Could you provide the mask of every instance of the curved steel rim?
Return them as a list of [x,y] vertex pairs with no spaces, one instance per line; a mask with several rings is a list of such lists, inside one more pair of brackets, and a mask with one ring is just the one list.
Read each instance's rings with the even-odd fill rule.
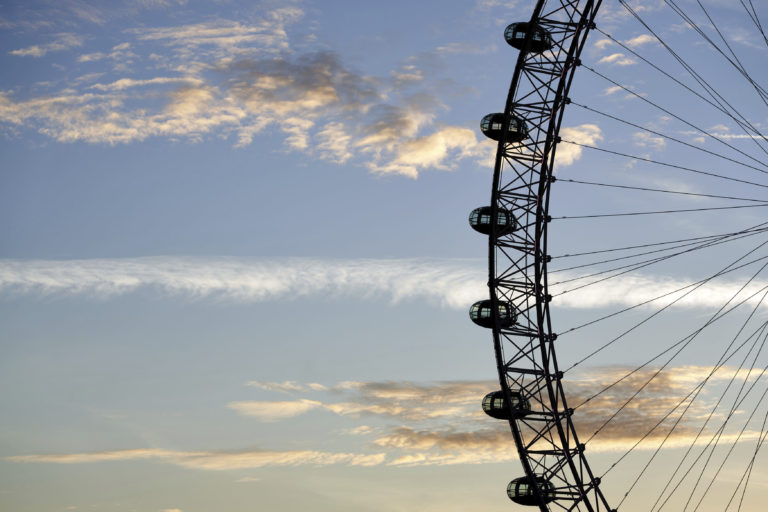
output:
[[[550,187],[556,145],[568,94],[581,52],[602,0],[587,0],[582,11],[581,18],[575,28],[564,69],[558,82],[550,118],[547,128],[543,157],[539,165],[535,234],[535,282],[537,286],[535,301],[539,346],[543,367],[546,372],[544,379],[551,408],[555,413],[557,433],[563,446],[579,447],[579,441],[568,409],[556,359],[547,294],[547,229]],[[499,188],[504,159],[507,132],[519,82],[533,34],[532,29],[527,35],[524,46],[518,57],[506,102],[502,130],[502,137],[498,144],[495,161],[491,202],[491,219],[496,219],[499,206]],[[574,501],[574,508],[581,504],[590,511],[610,508],[597,485],[593,474],[585,458],[580,459],[581,472],[578,470],[572,457],[567,456],[569,469],[579,495]],[[498,315],[494,315],[493,340],[500,385],[508,405],[512,404],[502,344],[502,330],[499,324]],[[496,249],[499,238],[496,233],[496,222],[491,222],[491,232],[489,236],[489,289],[492,311],[498,311],[496,259]],[[510,427],[526,476],[533,482],[535,475],[517,421],[510,410]],[[533,11],[529,26],[539,25],[539,21],[547,0],[539,0]],[[534,486],[541,510],[547,512],[549,508],[538,486]],[[588,493],[591,489],[596,493],[597,501],[594,505],[589,502]],[[581,477],[584,473],[591,479],[587,486]]]

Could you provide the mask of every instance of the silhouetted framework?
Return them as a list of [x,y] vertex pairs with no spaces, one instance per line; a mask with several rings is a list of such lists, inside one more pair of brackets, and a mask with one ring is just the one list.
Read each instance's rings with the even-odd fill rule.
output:
[[579,57],[601,0],[539,0],[529,21],[510,24],[505,33],[506,42],[520,51],[503,113],[489,114],[482,119],[481,128],[484,134],[498,143],[490,205],[475,210],[470,217],[471,227],[489,237],[489,299],[473,304],[470,315],[474,323],[492,329],[500,388],[483,399],[483,408],[492,418],[508,419],[525,474],[512,480],[508,488],[509,499],[519,504],[537,506],[543,511],[558,510],[611,511],[585,456],[585,446],[580,443],[572,420],[573,412],[567,405],[554,348],[556,336],[551,330],[549,305],[552,298],[547,291],[547,234],[549,193],[558,134],[575,69],[580,65]]

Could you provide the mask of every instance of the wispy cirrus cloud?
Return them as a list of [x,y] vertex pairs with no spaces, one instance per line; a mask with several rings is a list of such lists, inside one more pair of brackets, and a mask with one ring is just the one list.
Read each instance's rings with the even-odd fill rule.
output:
[[269,391],[274,391],[286,393],[293,392],[319,391],[323,391],[327,390],[327,387],[319,383],[312,383],[302,384],[294,381],[274,382],[269,382],[251,381],[246,384],[249,386]]
[[83,45],[83,37],[70,33],[62,33],[57,35],[53,41],[46,43],[13,50],[8,54],[21,57],[43,57],[49,53],[65,51]]
[[230,300],[257,301],[322,294],[329,296],[379,297],[394,301],[421,298],[449,307],[464,307],[483,295],[482,262],[467,260],[429,260],[425,259],[387,260],[366,259],[356,260],[324,260],[302,259],[261,260],[161,258],[141,258],[121,260],[14,261],[0,261],[0,292],[81,294],[104,297],[132,292],[142,288],[153,288],[163,293],[187,295],[191,298],[217,298]]
[[656,150],[663,150],[666,146],[666,139],[651,134],[647,132],[635,132],[632,137],[635,145],[644,148],[650,148]]
[[130,461],[143,460],[171,464],[191,469],[221,471],[267,467],[304,465],[323,466],[339,464],[354,466],[369,466],[381,464],[385,458],[384,453],[372,454],[339,453],[304,450],[282,451],[257,450],[224,452],[206,451],[180,451],[148,448],[143,449],[120,450],[97,452],[61,454],[24,455],[5,457],[9,462],[27,463],[77,464],[120,461]]
[[[374,300],[388,300],[395,303],[407,300],[421,300],[438,306],[461,309],[487,295],[485,264],[480,260],[444,259],[386,259],[328,260],[300,258],[273,260],[254,260],[227,258],[148,257],[131,259],[52,260],[0,260],[0,293],[12,294],[77,295],[102,299],[146,289],[165,294],[190,298],[254,302],[320,295],[339,298],[352,297]],[[645,274],[628,274],[577,290],[573,284],[552,284],[551,289],[558,307],[581,309],[635,305],[666,294],[671,294],[653,305],[665,304],[681,296],[696,279]],[[718,307],[733,297],[755,305],[767,283],[755,280],[738,295],[741,281],[722,278],[709,282],[679,301],[674,307],[687,308]],[[573,275],[561,272],[556,279],[565,280]]]
[[316,401],[305,399],[295,401],[237,401],[228,403],[228,407],[246,416],[254,416],[264,421],[277,421],[296,416],[323,405]]
[[289,49],[289,40],[285,28],[303,19],[304,11],[298,7],[288,6],[271,10],[261,19],[246,23],[226,19],[171,27],[147,27],[128,29],[127,33],[134,34],[139,41],[156,41],[174,48],[187,58],[192,51],[215,51],[217,56],[232,55],[231,52],[247,52],[255,47],[261,50],[276,51]]
[[120,91],[134,87],[150,86],[164,84],[186,84],[190,86],[199,86],[203,85],[202,80],[191,77],[158,77],[150,79],[140,80],[123,78],[110,83],[104,84],[97,83],[89,86],[89,89],[94,89],[102,91]]

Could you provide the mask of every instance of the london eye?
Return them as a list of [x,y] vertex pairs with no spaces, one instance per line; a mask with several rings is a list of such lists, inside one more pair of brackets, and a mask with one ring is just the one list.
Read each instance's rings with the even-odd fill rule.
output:
[[[493,419],[508,422],[522,468],[506,487],[510,501],[542,510],[741,510],[749,487],[756,483],[768,417],[765,345],[768,334],[764,311],[768,287],[762,273],[768,264],[768,223],[761,220],[768,183],[768,139],[763,135],[768,97],[759,72],[735,49],[733,34],[718,25],[713,8],[665,1],[667,11],[713,55],[708,58],[744,82],[730,93],[718,90],[704,72],[648,20],[653,17],[622,0],[611,6],[636,25],[635,39],[614,36],[600,25],[601,0],[538,0],[530,16],[507,25],[503,35],[509,46],[518,52],[504,109],[481,117],[480,132],[497,143],[490,202],[471,211],[469,225],[488,239],[488,297],[475,302],[468,313],[472,322],[491,331],[499,384],[482,399],[482,409]],[[616,50],[607,57],[590,59],[608,64],[623,59],[646,67],[649,93],[603,70],[584,56],[589,36]],[[639,104],[659,122],[631,119],[620,105],[588,105],[573,81],[577,72],[604,83],[604,98],[616,93]],[[632,353],[615,375],[587,393],[574,392],[568,378],[591,361],[610,361],[618,353]],[[625,415],[636,415],[633,437],[613,445],[611,457],[591,465],[591,447]],[[558,318],[558,303],[585,301],[613,294],[622,296],[601,302],[598,316]],[[759,51],[768,50],[768,41],[752,1],[736,1]],[[591,152],[603,165],[558,173],[558,153]],[[563,123],[573,109],[593,132],[591,137],[579,137]],[[679,114],[678,92],[702,104],[691,116]],[[652,42],[657,53],[666,52],[666,61],[641,52],[639,42]],[[643,152],[608,143],[631,138]],[[661,384],[674,373],[680,383],[672,392]],[[664,161],[649,149],[675,146]],[[679,91],[657,98],[657,82]],[[653,281],[647,272],[685,277]],[[594,135],[599,123],[611,131],[607,136]],[[557,358],[567,343],[569,360]],[[616,478],[632,457],[635,465]],[[565,195],[579,199],[558,204]]]

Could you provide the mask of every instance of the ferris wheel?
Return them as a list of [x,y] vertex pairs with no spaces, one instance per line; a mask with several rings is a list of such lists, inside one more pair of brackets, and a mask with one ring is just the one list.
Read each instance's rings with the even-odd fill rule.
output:
[[[765,108],[760,115],[768,119],[768,94],[713,19],[712,10],[699,1],[695,16],[671,0],[665,0],[666,7],[713,52],[719,52],[756,101],[739,105],[738,100],[723,94],[637,9],[624,0],[613,5],[645,32],[633,39],[616,38],[596,24],[601,0],[538,0],[529,19],[509,24],[503,34],[507,43],[519,52],[504,110],[481,118],[480,131],[497,144],[490,204],[471,211],[470,227],[488,237],[489,297],[470,306],[470,320],[491,331],[500,388],[485,395],[481,407],[491,418],[508,421],[523,471],[508,484],[507,495],[516,504],[551,510],[607,511],[624,510],[741,510],[750,485],[754,486],[768,424],[766,344],[768,325],[764,312],[768,283],[762,276],[768,264],[768,222],[760,220],[768,203],[768,140],[751,104]],[[684,118],[673,109],[684,102],[670,93],[671,107],[583,59],[587,38],[596,34],[603,45],[617,51],[596,61],[610,63],[622,59],[647,66],[649,89],[664,81],[709,109]],[[676,128],[630,119],[619,104],[607,109],[584,105],[573,84],[576,70],[606,82],[605,97],[618,91],[629,101],[644,102],[640,112],[658,111],[658,119],[674,122]],[[613,351],[630,352],[635,360],[586,392],[573,393],[567,378],[585,364]],[[587,461],[592,446],[629,412],[636,415],[635,441],[625,437],[613,444],[613,462],[593,466]],[[556,174],[558,147],[564,153],[589,152],[609,160],[608,167],[632,169],[641,164],[655,170],[629,173],[587,169]],[[590,290],[585,301],[620,295],[600,303],[601,314],[562,328],[557,318],[559,300],[574,304]],[[597,121],[588,123],[593,136],[581,139],[562,125],[567,108],[609,124],[610,136],[596,134]],[[623,128],[639,147],[675,145],[677,160],[664,161],[647,152],[634,153],[607,143],[620,139]],[[733,0],[755,35],[754,43],[768,50],[768,41],[751,0]],[[671,71],[632,42],[651,42],[681,68]],[[564,207],[580,208],[580,215],[566,215],[551,193],[563,184],[571,198]],[[659,267],[672,270],[681,279],[655,282],[643,273]],[[558,362],[563,343],[587,339],[580,353],[569,346],[576,359]],[[715,113],[732,129],[726,136],[705,123]],[[643,452],[624,478],[614,479],[627,459]],[[679,369],[687,350],[697,352],[683,377]],[[707,167],[694,166],[692,154],[702,154]],[[676,370],[674,389],[661,389]],[[712,24],[704,29],[696,20],[704,15]],[[649,489],[643,482],[651,477],[662,478]]]

